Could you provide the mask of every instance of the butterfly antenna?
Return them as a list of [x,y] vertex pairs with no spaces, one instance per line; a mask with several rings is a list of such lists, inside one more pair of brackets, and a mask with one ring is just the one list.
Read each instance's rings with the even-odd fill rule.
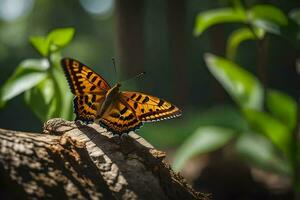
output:
[[114,67],[115,75],[115,82],[117,82],[118,78],[118,76],[115,62],[115,58],[113,56],[112,58],[112,62]]
[[146,74],[146,72],[142,72],[138,74],[133,77],[126,80],[121,81],[121,83],[122,83],[135,79],[139,78]]

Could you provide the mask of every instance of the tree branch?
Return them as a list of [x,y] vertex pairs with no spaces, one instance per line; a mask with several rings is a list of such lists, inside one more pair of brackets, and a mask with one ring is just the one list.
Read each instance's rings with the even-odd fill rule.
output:
[[179,174],[173,172],[168,164],[164,161],[165,153],[157,150],[142,138],[134,133],[130,133],[128,137],[123,138],[122,142],[118,144],[109,132],[94,123],[86,126],[60,119],[52,119],[45,123],[43,133],[27,133],[0,129],[0,173],[1,177],[0,182],[1,187],[0,192],[0,197],[7,199],[41,198],[66,199],[208,199],[207,195],[194,191],[184,180]]

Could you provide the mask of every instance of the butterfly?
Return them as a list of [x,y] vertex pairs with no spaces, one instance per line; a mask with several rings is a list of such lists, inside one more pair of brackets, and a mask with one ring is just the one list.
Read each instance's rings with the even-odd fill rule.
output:
[[131,131],[134,131],[142,126],[143,122],[153,122],[176,117],[181,115],[181,110],[174,105],[160,98],[138,92],[124,91],[120,91],[121,84],[117,83],[112,87],[98,74],[85,65],[74,59],[68,58],[62,58],[61,64],[70,87],[71,91],[75,96],[74,101],[74,113],[77,115],[75,120],[79,120],[85,123],[99,122],[99,124],[115,134],[127,133]]

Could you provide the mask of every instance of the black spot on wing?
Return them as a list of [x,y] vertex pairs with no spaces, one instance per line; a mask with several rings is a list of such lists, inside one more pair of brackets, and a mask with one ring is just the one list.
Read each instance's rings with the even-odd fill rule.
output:
[[122,115],[129,109],[126,107],[124,108],[120,111],[120,114]]
[[98,77],[94,76],[91,81],[94,82],[95,82],[97,78]]
[[158,104],[159,108],[160,107],[164,104],[165,101],[161,99],[160,100]]
[[132,99],[136,97],[136,96],[135,92],[130,98]]
[[[78,120],[88,124],[88,123],[92,123],[93,121],[94,120],[86,117],[81,116],[79,112],[80,109],[84,109],[81,107],[83,106],[78,105],[78,99],[82,99],[81,98],[75,97],[73,100],[73,104],[74,112],[76,116],[75,121],[77,121]],[[80,106],[80,108],[78,107]]]
[[134,116],[132,113],[131,114],[125,117],[124,120],[131,120]]
[[[108,124],[112,124],[115,125],[117,124],[115,123],[111,123],[105,120],[101,120],[99,121],[99,125],[105,128],[109,131],[110,131],[115,134],[122,135],[124,133],[129,133],[131,131],[135,131],[139,129],[143,124],[143,122],[140,122],[136,119],[135,120],[131,122],[128,124],[126,125],[130,126],[134,124],[135,123],[139,122],[136,126],[130,128],[120,132],[121,131],[118,131],[113,128]],[[119,128],[123,128],[122,126],[118,125],[117,125]]]
[[110,116],[114,118],[120,118],[120,114],[118,113],[111,113]]
[[96,89],[96,86],[94,84],[90,89],[90,91],[92,91]]
[[95,102],[96,100],[96,95],[94,93],[92,97],[92,102]]
[[147,96],[143,99],[142,103],[145,103],[149,101],[149,97]]
[[89,99],[87,95],[85,95],[84,97],[84,101],[87,105],[89,103]]
[[140,101],[140,100],[142,97],[142,95],[139,95],[136,99],[136,101]]
[[94,72],[88,72],[86,77],[88,78],[86,79],[89,79],[93,73]]
[[102,80],[100,78],[97,83],[97,86],[100,87],[101,85]]

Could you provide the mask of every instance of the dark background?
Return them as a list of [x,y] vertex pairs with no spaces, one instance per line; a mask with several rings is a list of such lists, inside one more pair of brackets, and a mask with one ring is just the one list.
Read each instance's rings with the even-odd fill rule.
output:
[[[231,101],[209,73],[203,61],[203,53],[208,52],[224,55],[226,39],[229,34],[237,25],[220,25],[211,28],[198,38],[192,35],[196,14],[202,11],[228,5],[226,1],[191,0],[183,1],[145,1],[133,0],[117,3],[111,0],[77,1],[68,0],[64,1],[28,1],[19,0],[15,3],[3,0],[1,4],[0,39],[0,84],[4,83],[21,61],[26,58],[39,58],[38,54],[30,45],[28,37],[34,35],[45,35],[52,29],[62,27],[73,27],[77,30],[75,37],[71,44],[63,51],[63,56],[76,58],[94,69],[105,77],[111,84],[115,83],[115,74],[111,60],[112,56],[116,58],[120,80],[128,79],[145,70],[147,75],[142,79],[125,83],[124,89],[135,89],[167,99],[181,108],[184,112],[183,118],[189,114],[188,109],[199,110],[221,103],[227,103]],[[268,41],[270,46],[268,56],[266,71],[261,74],[269,86],[276,89],[281,89],[293,96],[297,96],[299,89],[295,65],[295,61],[299,51],[291,43],[271,34]],[[41,131],[41,123],[24,105],[21,96],[12,100],[0,113],[0,127],[18,130]],[[240,65],[257,74],[256,65],[256,42],[247,41],[239,47],[238,60]],[[270,2],[287,12],[300,5],[298,1],[277,0],[279,1],[245,1],[250,5],[265,2]],[[84,8],[91,5],[95,10],[96,14]],[[16,5],[20,6],[23,11],[16,11]],[[5,2],[12,5],[6,10]]]
[[[182,117],[174,120],[145,125],[139,132],[157,147],[169,151],[170,155],[197,127],[197,117],[210,108],[234,104],[223,89],[212,76],[205,65],[203,58],[204,52],[210,52],[221,56],[225,54],[226,39],[232,30],[239,26],[238,24],[218,25],[207,30],[198,38],[193,36],[196,15],[200,12],[210,9],[227,6],[229,1],[189,0],[130,0],[124,1],[102,0],[82,0],[78,1],[70,0],[46,0],[42,1],[34,0],[0,0],[0,86],[4,83],[23,59],[40,57],[30,44],[28,38],[33,35],[45,35],[54,28],[65,27],[74,27],[76,31],[75,38],[63,51],[63,56],[75,58],[88,65],[104,77],[112,85],[116,82],[114,69],[110,58],[115,57],[116,61],[119,80],[126,80],[145,70],[147,74],[141,79],[129,81],[123,84],[123,90],[137,90],[167,99],[182,109],[183,113]],[[255,74],[269,87],[281,90],[295,98],[299,96],[299,77],[296,72],[296,60],[299,56],[299,50],[291,42],[270,34],[267,40],[269,46],[265,68],[261,71],[257,67],[257,44],[253,41],[247,41],[239,47],[237,62],[242,66]],[[23,102],[23,96],[21,95],[8,102],[7,106],[0,110],[0,128],[34,132],[41,132],[43,124]],[[287,13],[294,8],[300,7],[300,2],[295,0],[253,1],[245,1],[245,6],[257,3],[271,3]]]

